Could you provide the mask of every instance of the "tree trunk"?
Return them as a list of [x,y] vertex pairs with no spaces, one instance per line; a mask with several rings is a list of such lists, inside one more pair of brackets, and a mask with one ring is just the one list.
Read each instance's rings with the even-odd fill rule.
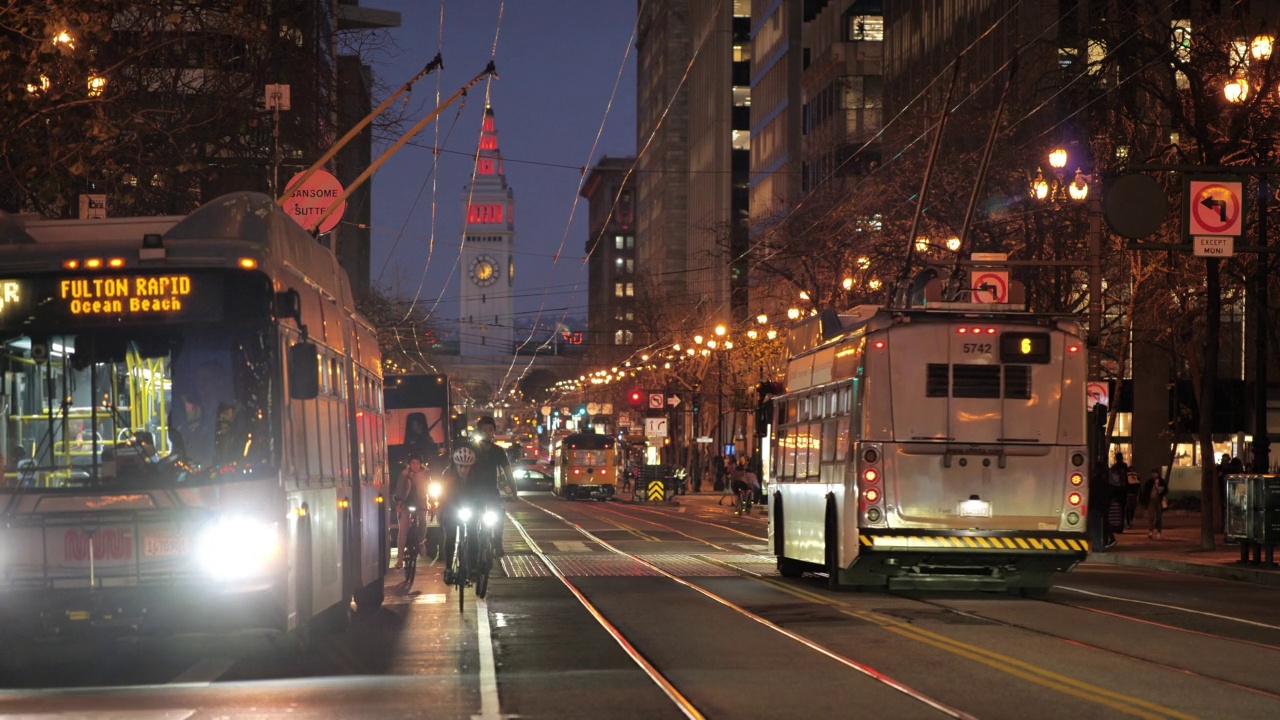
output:
[[1201,475],[1201,549],[1208,551],[1215,550],[1214,517],[1214,504],[1216,477],[1215,456],[1212,440],[1215,389],[1218,370],[1221,301],[1220,262],[1217,258],[1206,258],[1206,318],[1199,414],[1199,432]]

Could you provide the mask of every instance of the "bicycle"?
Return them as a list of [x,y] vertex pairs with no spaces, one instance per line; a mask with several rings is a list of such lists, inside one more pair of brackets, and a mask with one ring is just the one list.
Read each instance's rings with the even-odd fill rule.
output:
[[735,494],[734,511],[734,515],[750,515],[752,506],[754,503],[755,489],[749,486],[738,488]]
[[471,505],[463,505],[457,509],[456,540],[450,569],[452,584],[457,588],[460,612],[464,610],[465,588],[473,585],[476,596],[483,599],[486,595],[493,560],[493,545],[492,528],[498,521],[497,511],[486,507],[477,520]]
[[416,567],[418,559],[423,552],[422,548],[425,536],[421,514],[416,506],[408,506],[409,524],[406,535],[406,550],[403,565],[405,576],[404,582],[407,587],[411,587],[416,576]]

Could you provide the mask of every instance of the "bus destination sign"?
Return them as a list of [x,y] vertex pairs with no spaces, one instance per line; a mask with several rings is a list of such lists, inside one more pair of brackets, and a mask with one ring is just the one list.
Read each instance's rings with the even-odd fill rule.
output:
[[77,325],[107,323],[221,321],[223,313],[222,277],[216,274],[200,273],[169,273],[90,276],[49,276],[20,279],[0,279],[0,325],[9,326],[62,321]]
[[148,315],[175,314],[181,312],[193,290],[191,276],[184,274],[151,276],[121,276],[60,279],[58,285],[58,297],[71,315]]

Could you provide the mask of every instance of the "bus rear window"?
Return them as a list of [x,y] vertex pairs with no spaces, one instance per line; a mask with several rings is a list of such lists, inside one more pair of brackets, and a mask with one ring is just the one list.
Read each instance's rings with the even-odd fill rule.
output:
[[573,463],[581,465],[595,467],[601,467],[606,465],[608,456],[608,451],[604,450],[587,450],[577,449],[572,451]]

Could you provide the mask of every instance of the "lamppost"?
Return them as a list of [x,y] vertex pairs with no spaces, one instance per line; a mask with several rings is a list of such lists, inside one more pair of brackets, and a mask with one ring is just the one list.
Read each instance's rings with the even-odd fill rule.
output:
[[1090,193],[1089,176],[1077,165],[1072,181],[1066,182],[1064,172],[1070,158],[1067,150],[1061,147],[1054,147],[1047,156],[1051,170],[1049,178],[1045,177],[1041,169],[1037,170],[1030,187],[1032,196],[1040,201],[1056,203],[1070,202],[1075,203],[1087,202],[1088,220],[1088,326],[1087,336],[1088,356],[1088,380],[1093,381],[1101,380],[1100,371],[1101,284],[1101,258],[1102,206],[1100,193]]
[[[1268,309],[1267,288],[1268,256],[1268,211],[1271,191],[1266,173],[1258,173],[1258,212],[1256,239],[1258,250],[1248,292],[1248,313],[1245,321],[1253,326],[1254,409],[1252,441],[1252,471],[1258,473],[1269,472],[1268,371],[1268,348],[1267,325]],[[1242,56],[1238,63],[1235,76],[1224,84],[1224,96],[1231,104],[1241,104],[1250,96],[1250,88],[1247,73],[1250,66]],[[1260,64],[1268,64],[1271,58],[1275,38],[1265,28],[1250,42],[1249,55]],[[1264,167],[1270,165],[1272,137],[1264,136],[1256,140],[1262,154],[1257,163]]]

